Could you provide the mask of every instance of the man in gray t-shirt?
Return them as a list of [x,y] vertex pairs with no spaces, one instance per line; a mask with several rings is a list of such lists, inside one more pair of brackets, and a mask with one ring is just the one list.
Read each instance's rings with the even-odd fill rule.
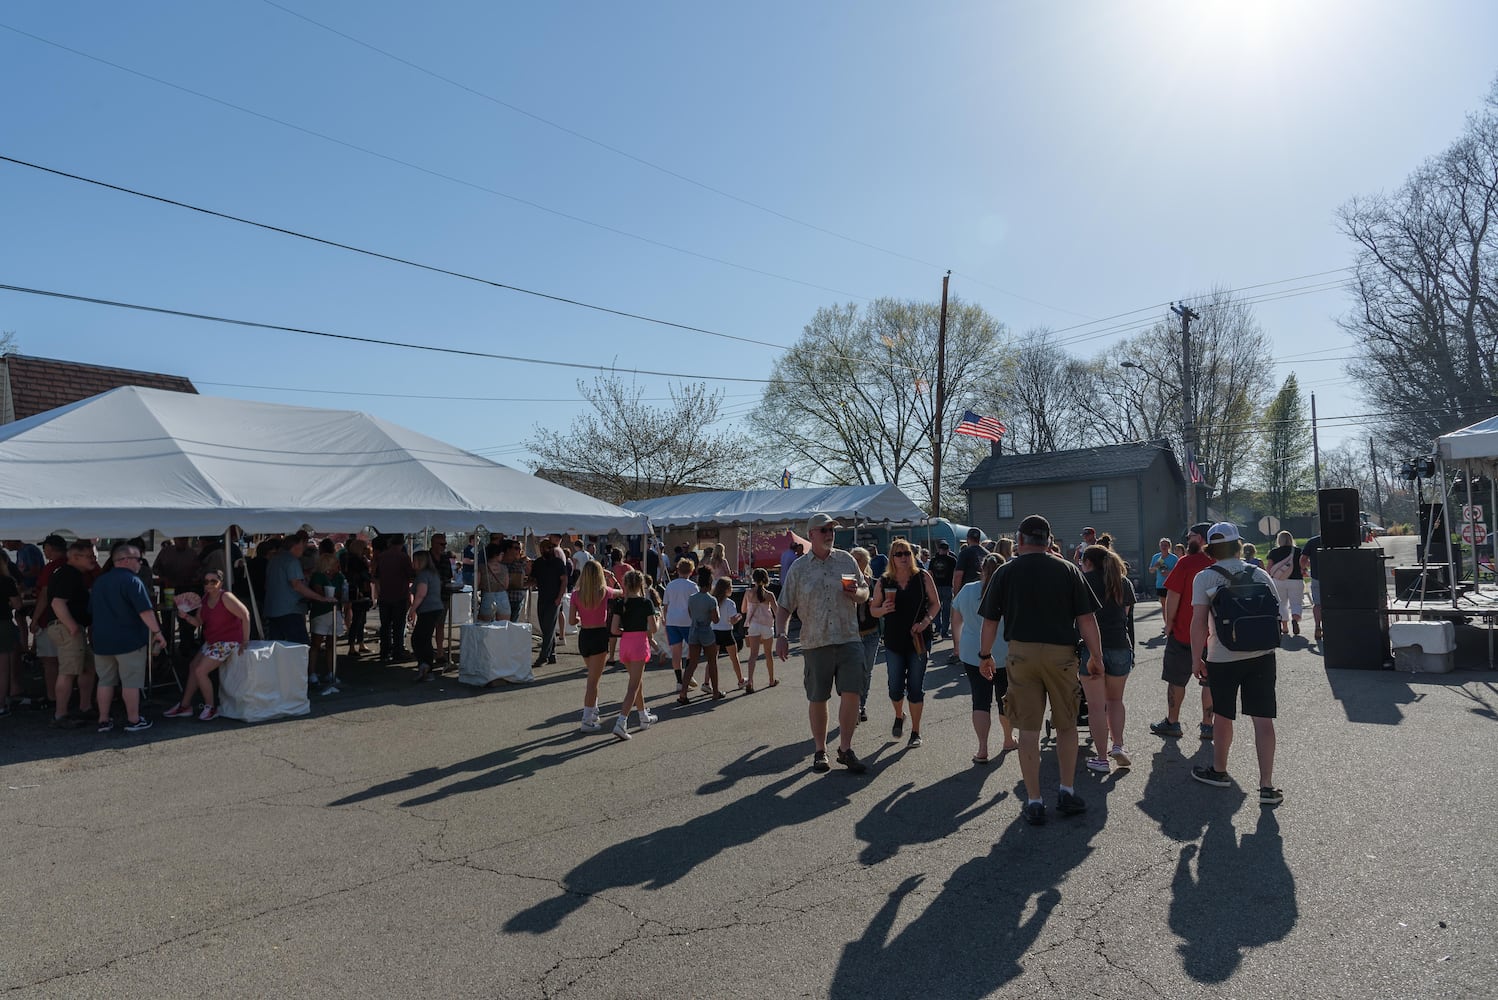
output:
[[776,621],[775,653],[783,662],[789,655],[788,623],[792,613],[800,618],[804,682],[809,704],[809,721],[814,744],[813,771],[829,771],[826,744],[829,715],[828,704],[835,683],[840,695],[838,762],[854,773],[864,773],[866,767],[853,752],[850,741],[857,724],[863,673],[863,644],[859,634],[857,607],[869,598],[869,583],[850,554],[833,547],[834,532],[839,526],[834,517],[819,512],[808,519],[811,550],[791,563],[781,582]]

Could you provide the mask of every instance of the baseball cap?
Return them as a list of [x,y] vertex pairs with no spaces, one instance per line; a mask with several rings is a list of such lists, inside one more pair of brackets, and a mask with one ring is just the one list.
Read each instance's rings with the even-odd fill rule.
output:
[[1223,542],[1240,541],[1241,537],[1237,526],[1228,522],[1219,522],[1210,526],[1205,534],[1208,544]]
[[937,548],[941,550],[946,550],[950,547],[948,542],[944,539],[937,542]]
[[1051,528],[1049,522],[1044,516],[1036,514],[1025,517],[1019,527],[1020,534],[1026,536],[1049,538],[1051,534]]
[[1192,525],[1188,530],[1188,534],[1194,534],[1206,539],[1209,531],[1214,527],[1210,522],[1199,522]]
[[1083,528],[1083,534],[1096,534],[1096,529],[1090,526],[1088,526]]
[[819,512],[812,515],[808,520],[808,530],[811,531],[824,527],[831,527],[836,528],[841,526],[837,520],[829,514]]

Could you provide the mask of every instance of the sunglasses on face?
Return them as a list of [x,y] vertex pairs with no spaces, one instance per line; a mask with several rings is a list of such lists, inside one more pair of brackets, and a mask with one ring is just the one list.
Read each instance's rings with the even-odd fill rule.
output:
[[892,558],[901,559],[910,558],[912,554],[909,552],[897,552],[892,555]]

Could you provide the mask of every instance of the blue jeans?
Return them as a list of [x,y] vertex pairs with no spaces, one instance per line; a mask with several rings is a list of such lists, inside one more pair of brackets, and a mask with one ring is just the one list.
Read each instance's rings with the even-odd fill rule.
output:
[[885,653],[888,676],[888,691],[891,701],[907,700],[913,704],[922,703],[924,698],[923,683],[928,658],[926,654],[918,654],[914,652],[903,653],[892,651],[886,647]]
[[935,633],[944,638],[951,638],[951,609],[954,589],[950,586],[937,586],[940,603],[940,609],[933,622]]

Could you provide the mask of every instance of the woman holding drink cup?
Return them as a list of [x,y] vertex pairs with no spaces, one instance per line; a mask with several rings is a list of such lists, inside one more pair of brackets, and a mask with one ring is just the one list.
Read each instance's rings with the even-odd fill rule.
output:
[[347,630],[352,616],[352,607],[349,598],[346,578],[341,571],[337,555],[332,552],[320,552],[308,584],[314,591],[323,594],[324,602],[309,601],[311,653],[309,657],[309,687],[317,685],[320,681],[318,665],[326,659],[328,684],[322,694],[338,693],[335,683],[337,638]]
[[[914,551],[906,539],[895,539],[890,545],[888,569],[876,584],[870,600],[870,611],[874,617],[883,619],[889,696],[895,713],[892,736],[900,738],[904,724],[904,701],[910,702],[911,728],[909,746],[914,749],[922,744],[920,728],[924,700],[923,683],[930,647],[934,637],[932,625],[940,600],[931,574],[915,566]],[[856,585],[856,580],[844,576],[844,588],[851,589]]]

